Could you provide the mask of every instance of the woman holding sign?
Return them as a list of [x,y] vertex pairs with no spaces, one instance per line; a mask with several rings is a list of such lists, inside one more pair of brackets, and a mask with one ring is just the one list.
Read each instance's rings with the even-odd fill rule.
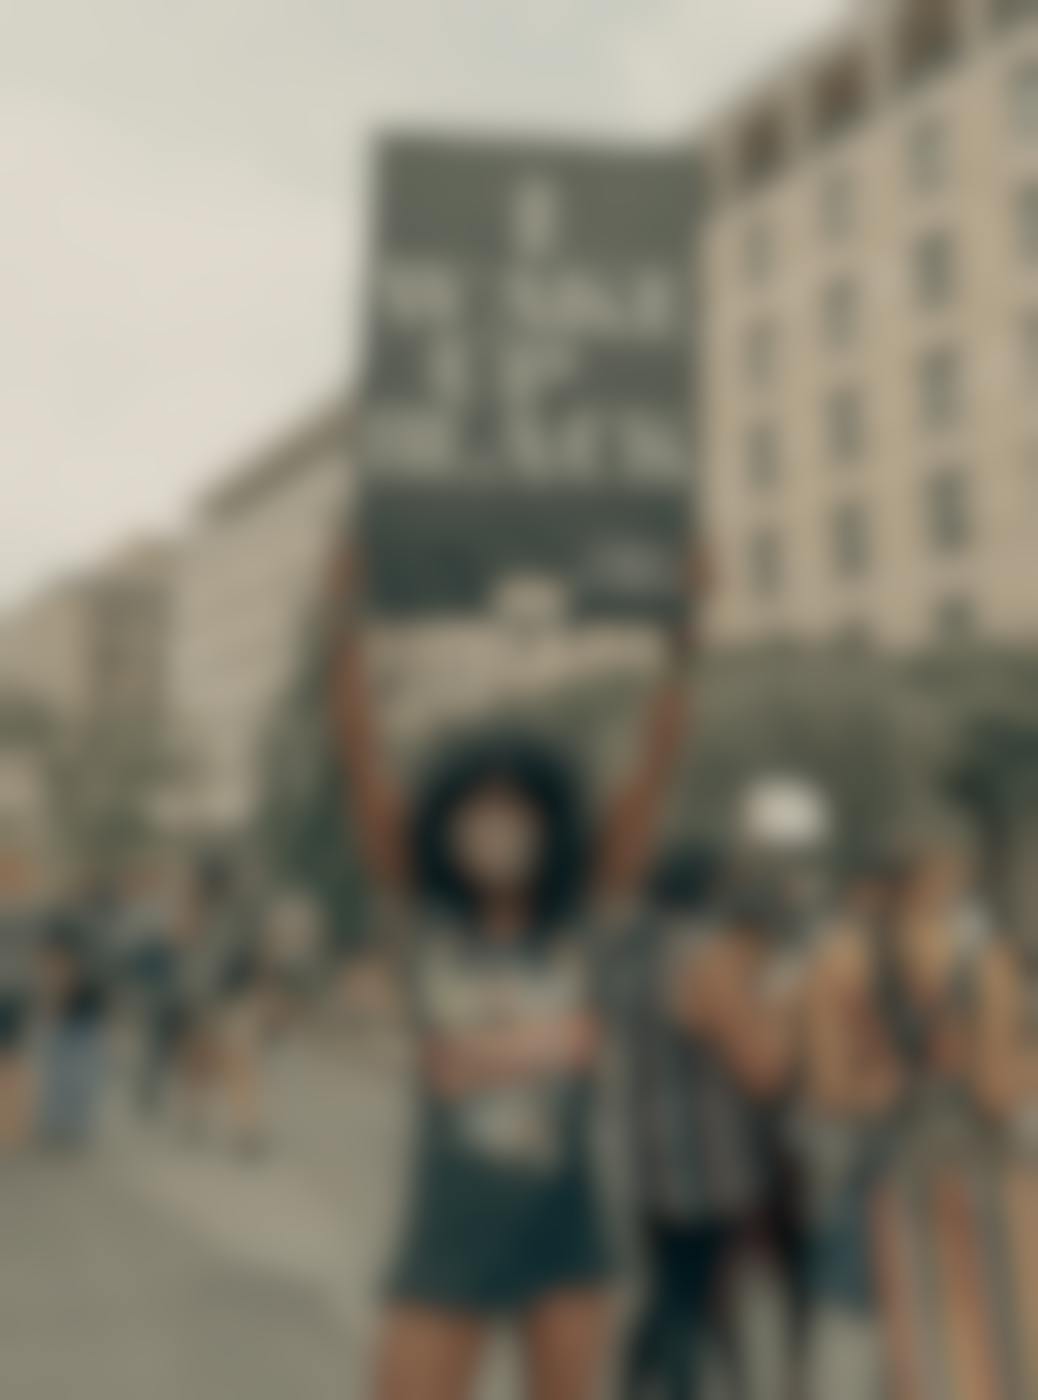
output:
[[403,908],[398,918],[408,934],[404,967],[421,1051],[419,1144],[403,1235],[392,1273],[376,1387],[377,1400],[457,1400],[470,1392],[491,1325],[505,1317],[520,1328],[530,1395],[537,1400],[589,1400],[598,1392],[607,1340],[609,1252],[591,1156],[591,1099],[599,1036],[588,943],[593,910],[635,892],[651,856],[656,820],[678,752],[686,708],[683,681],[693,640],[691,628],[676,630],[673,669],[655,698],[640,764],[594,841],[588,839],[579,786],[561,758],[540,743],[517,737],[479,739],[446,759],[411,805],[401,800],[379,759],[365,677],[353,571],[344,559],[336,570],[335,603],[339,636],[334,678],[335,722],[355,827],[370,876]]

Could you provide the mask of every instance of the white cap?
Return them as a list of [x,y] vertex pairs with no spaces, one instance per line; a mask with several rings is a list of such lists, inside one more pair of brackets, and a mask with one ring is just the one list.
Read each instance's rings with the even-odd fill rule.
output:
[[752,847],[794,850],[817,848],[830,840],[834,827],[832,807],[825,793],[810,781],[794,775],[771,775],[757,780],[746,790],[740,804],[737,826],[739,838]]

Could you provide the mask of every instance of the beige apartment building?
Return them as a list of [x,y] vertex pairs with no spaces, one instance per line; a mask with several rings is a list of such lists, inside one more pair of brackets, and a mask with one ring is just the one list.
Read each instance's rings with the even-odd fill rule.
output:
[[0,618],[0,811],[0,898],[18,889],[40,889],[75,861],[97,853],[92,844],[115,817],[150,807],[167,756],[169,601],[176,560],[176,548],[165,538],[142,538],[128,543],[89,568],[33,594]]
[[348,411],[336,402],[313,413],[230,471],[200,502],[184,539],[174,607],[172,698],[180,744],[189,761],[177,804],[179,820],[190,830],[218,836],[238,834],[252,815],[262,772],[262,754],[271,725],[297,676],[314,618],[324,559],[349,505]]
[[905,651],[976,634],[1009,642],[1038,640],[1038,2],[1034,0],[866,0],[838,34],[763,84],[713,125],[704,141],[711,193],[702,266],[706,318],[702,399],[709,513],[723,571],[716,626],[721,640],[736,645],[786,638],[859,641]]
[[141,538],[127,543],[87,570],[54,583],[12,608],[0,621],[0,695],[31,704],[45,713],[64,743],[75,746],[93,743],[107,735],[157,730],[164,721],[167,686],[169,602],[176,562],[176,548],[165,538]]

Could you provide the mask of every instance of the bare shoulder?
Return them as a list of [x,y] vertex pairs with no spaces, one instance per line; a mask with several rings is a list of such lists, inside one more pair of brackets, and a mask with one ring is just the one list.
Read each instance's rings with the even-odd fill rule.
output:
[[1018,956],[1010,944],[1002,938],[990,937],[979,959],[981,985],[993,995],[1005,995],[1016,988],[1020,974],[1020,966]]
[[852,991],[862,988],[869,976],[869,955],[866,936],[861,929],[850,923],[835,924],[824,936],[813,958],[812,981],[830,991]]

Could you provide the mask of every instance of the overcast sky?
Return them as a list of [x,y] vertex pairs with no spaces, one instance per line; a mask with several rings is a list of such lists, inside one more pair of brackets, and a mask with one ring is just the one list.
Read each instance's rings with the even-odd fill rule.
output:
[[352,358],[353,305],[363,242],[365,150],[370,133],[382,123],[452,124],[669,135],[683,129],[850,6],[851,0],[186,0],[0,0],[0,405],[2,505],[0,601],[15,596],[137,528],[177,523],[200,487],[240,453],[347,382]]

